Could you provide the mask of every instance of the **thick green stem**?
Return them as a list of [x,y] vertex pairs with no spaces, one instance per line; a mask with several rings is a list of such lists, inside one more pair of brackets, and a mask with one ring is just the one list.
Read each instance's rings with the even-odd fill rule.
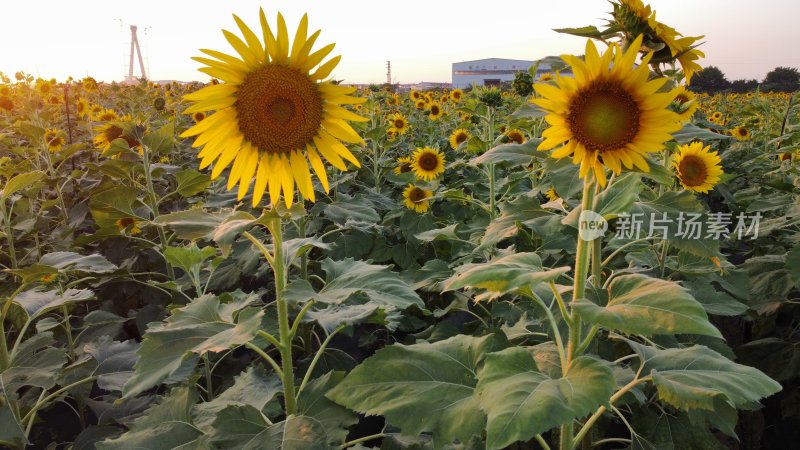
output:
[[10,365],[10,358],[9,354],[5,335],[4,322],[4,318],[0,316],[0,373],[6,370]]
[[286,283],[286,271],[283,253],[283,243],[281,218],[269,218],[268,227],[273,239],[273,262],[272,267],[275,280],[275,290],[279,327],[279,335],[281,360],[285,405],[285,411],[287,415],[295,414],[297,410],[294,380],[292,352],[292,342],[293,336],[290,329],[288,305],[283,295]]
[[9,247],[9,258],[11,262],[11,269],[18,269],[18,261],[16,257],[15,245],[14,240],[13,233],[13,229],[11,225],[11,220],[10,213],[7,211],[5,203],[5,198],[0,198],[0,212],[2,213],[5,229],[6,237]]
[[495,207],[496,199],[496,179],[495,164],[491,163],[487,166],[488,179],[489,183],[489,208],[490,216],[493,220],[496,216],[496,205]]
[[[68,225],[68,216],[67,211],[61,190],[58,185],[55,189],[61,210],[62,219],[64,220],[64,226],[67,227]],[[56,172],[52,163],[52,159],[51,154],[49,150],[45,144],[44,151],[46,156],[46,160],[48,168],[49,176],[53,179],[58,179]]]
[[[150,163],[150,153],[148,147],[143,145],[142,147],[143,151],[142,161],[145,174],[146,186],[148,193],[148,198],[152,215],[154,220],[159,217],[159,203],[156,195],[152,178]],[[165,232],[161,226],[156,226],[161,244],[161,249],[162,255],[168,245],[168,241]],[[170,280],[175,280],[174,270],[170,263],[165,259],[167,274]]]
[[[577,246],[572,300],[584,298],[589,265],[591,243],[583,239],[579,232]],[[567,360],[562,372],[566,376],[569,370],[569,366],[576,355],[581,341],[581,329],[582,325],[579,315],[572,313],[569,325],[569,340],[567,350]],[[595,190],[593,174],[590,172],[584,181],[582,201],[582,211],[589,211],[593,204]],[[573,441],[573,421],[561,426],[559,449],[564,450],[571,450]]]

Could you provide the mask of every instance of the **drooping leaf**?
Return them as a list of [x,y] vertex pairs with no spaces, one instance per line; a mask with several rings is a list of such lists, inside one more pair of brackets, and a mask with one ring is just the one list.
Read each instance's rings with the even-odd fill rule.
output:
[[203,434],[192,424],[191,410],[197,399],[197,393],[190,388],[180,387],[172,390],[169,396],[165,397],[161,403],[148,409],[143,416],[130,424],[129,431],[117,438],[103,441],[97,444],[97,450],[128,449],[139,449],[162,450],[173,449],[191,443]]
[[502,144],[490,149],[484,153],[470,161],[470,164],[475,165],[506,163],[509,167],[527,166],[531,164],[534,159],[541,159],[546,155],[538,151],[537,148],[541,141],[540,139],[533,139],[521,144],[513,143]]
[[77,271],[75,272],[94,273],[100,274],[112,272],[118,269],[116,265],[107,260],[104,256],[98,254],[86,255],[82,255],[72,252],[52,252],[41,257],[39,264],[52,267],[61,271],[68,272]]
[[30,321],[49,311],[67,304],[92,300],[95,298],[94,294],[91,290],[85,289],[68,289],[63,292],[59,292],[56,290],[44,291],[39,288],[21,292],[15,299],[14,302],[21,306],[27,314]]
[[172,315],[161,324],[152,324],[144,336],[133,376],[124,386],[123,393],[125,397],[133,396],[156,385],[177,372],[191,355],[201,355],[207,352],[220,352],[243,344],[253,339],[259,329],[264,312],[258,308],[248,306],[258,300],[258,295],[247,295],[240,292],[223,304],[215,295],[205,295],[194,300],[184,307],[174,310]]
[[325,397],[325,394],[341,382],[345,376],[345,372],[330,372],[308,383],[298,397],[297,404],[299,414],[313,419],[323,427],[329,444],[340,444],[345,441],[348,434],[348,428],[358,422],[356,415],[351,411],[337,404]]
[[97,365],[91,373],[98,377],[97,384],[101,389],[109,391],[122,391],[124,385],[133,374],[134,365],[138,359],[136,354],[140,344],[132,340],[121,342],[113,341],[109,336],[103,336],[97,341],[84,345],[84,352],[92,356]]
[[702,128],[690,123],[686,123],[682,129],[674,133],[673,134],[673,138],[680,144],[686,144],[694,140],[704,141],[713,140],[729,140],[734,138],[732,136],[716,133],[710,130]]
[[459,335],[449,339],[432,343],[421,343],[407,346],[398,344],[383,348],[349,373],[346,378],[326,395],[335,402],[368,415],[384,415],[388,423],[398,427],[407,435],[417,435],[423,432],[431,432],[438,448],[457,439],[463,442],[484,429],[485,418],[479,407],[478,398],[474,395],[477,369],[487,353],[495,349],[498,344],[495,338],[491,335],[478,338],[464,335]]
[[321,265],[326,274],[325,286],[318,292],[314,292],[309,283],[303,281],[292,283],[285,292],[285,297],[289,302],[304,303],[312,299],[318,302],[332,304],[341,304],[353,295],[359,293],[366,295],[370,301],[378,305],[392,309],[402,310],[414,305],[424,309],[424,304],[416,292],[395,273],[390,270],[388,266],[373,265],[368,263],[347,258],[341,261],[336,261],[329,259],[322,261]]
[[0,190],[0,201],[4,201],[14,194],[37,183],[39,181],[45,176],[44,172],[38,171],[33,171],[19,174],[12,177],[6,182],[2,190]]
[[483,368],[478,373],[477,393],[480,399],[480,405],[487,415],[487,450],[501,449],[516,441],[525,441],[540,433],[587,414],[608,403],[615,387],[615,381],[611,369],[602,361],[586,356],[575,358],[570,365],[566,377],[552,378],[539,370],[530,350],[520,347],[512,347],[505,350],[487,355]]
[[11,358],[9,367],[0,372],[0,393],[5,394],[7,398],[13,398],[17,390],[24,386],[34,386],[44,389],[48,389],[54,386],[67,357],[65,349],[53,347],[54,341],[52,332],[38,333],[23,341]]
[[493,298],[524,287],[534,289],[539,283],[551,281],[568,272],[571,268],[565,267],[553,269],[543,269],[541,258],[536,253],[514,253],[485,263],[477,264],[470,264],[460,269],[445,285],[445,290],[454,290],[466,287],[477,288],[487,290]]
[[219,448],[232,448],[244,450],[330,450],[322,426],[312,418],[303,416],[291,415],[283,421],[270,425],[259,411],[251,406],[229,406],[219,413],[214,422],[215,433],[211,437],[212,443]]
[[720,333],[709,321],[703,306],[695,300],[687,290],[675,282],[653,278],[639,274],[617,276],[612,280],[608,288],[609,299],[607,306],[601,306],[586,299],[578,299],[570,303],[585,321],[625,333],[649,335],[660,334],[698,334],[721,337]]
[[677,408],[688,410],[693,409],[714,410],[715,399],[720,396],[731,405],[737,407],[755,404],[761,399],[781,390],[782,386],[757,369],[735,363],[716,352],[704,346],[698,345],[686,348],[659,349],[629,341],[627,342],[641,358],[644,365],[642,373],[651,375],[658,390],[660,399]]
[[7,445],[14,448],[21,447],[26,443],[25,432],[21,425],[16,419],[10,407],[7,403],[3,403],[0,407],[0,445]]

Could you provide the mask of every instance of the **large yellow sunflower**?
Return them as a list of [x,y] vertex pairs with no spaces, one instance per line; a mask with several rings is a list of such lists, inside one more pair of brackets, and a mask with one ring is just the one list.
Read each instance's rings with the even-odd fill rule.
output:
[[408,126],[409,124],[407,118],[403,114],[399,113],[393,113],[389,118],[390,128],[395,130],[398,134],[403,135],[408,131]]
[[449,138],[450,145],[454,150],[458,150],[458,149],[463,143],[468,141],[471,137],[471,135],[466,129],[460,128],[453,131]]
[[712,189],[719,181],[723,172],[720,158],[716,151],[711,153],[709,145],[704,147],[702,142],[693,142],[678,147],[678,151],[673,160],[673,167],[681,184],[685,189],[696,192],[706,193]]
[[424,213],[428,211],[430,207],[430,203],[429,198],[432,197],[432,191],[428,190],[409,184],[403,193],[404,203],[407,208],[419,213]]
[[417,177],[424,180],[432,180],[444,172],[445,168],[445,161],[444,156],[439,150],[428,147],[416,149],[412,156],[412,167]]
[[432,102],[427,105],[430,120],[437,120],[443,116],[443,110],[441,106],[438,102]]
[[44,136],[44,139],[48,149],[51,153],[55,153],[61,149],[64,143],[64,139],[60,131],[55,129],[47,129]]
[[461,89],[457,88],[453,90],[452,90],[449,95],[451,100],[456,103],[460,102],[463,95],[463,91]]
[[731,134],[739,141],[745,141],[750,139],[750,132],[744,125],[735,127],[731,130]]
[[400,157],[395,161],[399,164],[394,168],[394,173],[398,175],[405,173],[411,172],[413,169],[413,162],[412,157],[408,156]]
[[583,179],[592,169],[601,186],[606,186],[605,165],[618,174],[625,168],[636,167],[643,171],[650,171],[645,154],[662,150],[664,142],[671,139],[671,133],[680,129],[679,118],[667,108],[677,94],[677,90],[661,93],[657,92],[667,82],[666,77],[648,81],[649,74],[648,63],[653,53],[645,55],[639,67],[633,68],[642,40],[640,35],[625,52],[613,44],[601,56],[591,40],[587,41],[585,61],[577,57],[566,55],[561,58],[573,67],[574,78],[556,75],[556,85],[535,84],[534,88],[541,98],[529,100],[549,112],[545,119],[551,126],[541,134],[545,140],[538,146],[538,150],[549,150],[560,146],[551,155],[557,159],[572,155],[573,163],[581,165],[579,173]]
[[182,137],[198,136],[192,147],[203,147],[199,154],[201,170],[214,163],[211,178],[216,178],[233,163],[228,179],[227,189],[239,184],[238,196],[240,200],[247,194],[251,181],[255,179],[252,204],[257,207],[268,188],[272,206],[277,205],[282,192],[287,207],[293,203],[295,183],[304,199],[315,200],[309,162],[326,192],[329,188],[325,165],[320,155],[336,168],[347,171],[343,158],[359,168],[361,164],[342,142],[361,144],[363,140],[347,122],[368,120],[346,109],[340,105],[362,103],[367,99],[348,96],[357,89],[325,82],[342,57],[337,56],[323,63],[323,59],[333,50],[334,44],[328,45],[315,52],[311,51],[320,31],[308,36],[308,15],[303,16],[290,47],[290,39],[283,16],[278,13],[276,35],[269,26],[263,9],[260,14],[263,42],[244,22],[233,16],[245,40],[226,30],[222,32],[239,56],[234,56],[212,50],[200,50],[212,58],[198,57],[192,58],[205,65],[200,71],[226,82],[205,87],[183,97],[195,103],[184,111],[187,115],[199,111],[217,111],[183,133]]

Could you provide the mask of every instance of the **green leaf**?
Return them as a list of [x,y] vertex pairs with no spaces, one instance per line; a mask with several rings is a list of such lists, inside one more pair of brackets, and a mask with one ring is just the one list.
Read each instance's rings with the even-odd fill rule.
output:
[[459,439],[463,443],[484,429],[485,417],[479,408],[478,399],[474,394],[477,368],[487,353],[495,349],[498,344],[492,335],[477,338],[464,335],[459,335],[433,344],[421,343],[407,346],[398,344],[381,349],[353,370],[346,378],[327,394],[332,400],[349,408],[368,415],[384,415],[388,423],[401,428],[404,434],[415,436],[423,432],[432,432],[436,448]]
[[125,383],[129,380],[133,373],[134,366],[138,358],[136,353],[140,344],[132,340],[121,342],[114,341],[108,336],[103,336],[97,341],[84,345],[83,351],[92,356],[96,363],[92,375],[98,376],[97,383],[102,390],[121,392]]
[[523,119],[527,118],[530,119],[543,117],[547,115],[547,112],[542,109],[538,106],[531,103],[526,102],[520,107],[511,114],[510,119]]
[[721,397],[734,407],[745,407],[756,403],[762,398],[767,397],[781,390],[781,385],[757,369],[735,363],[722,355],[704,346],[698,345],[686,348],[659,349],[628,341],[633,350],[640,356],[644,365],[642,372],[651,375],[659,393],[659,398],[677,408],[684,409],[701,409],[713,411],[715,398]]
[[73,252],[52,252],[41,257],[39,264],[52,267],[64,272],[79,272],[100,274],[113,272],[119,268],[116,265],[108,261],[104,256],[97,254],[88,255],[84,256]]
[[188,358],[194,355],[201,355],[207,352],[221,352],[248,342],[254,338],[260,326],[264,313],[261,309],[249,306],[258,300],[258,295],[245,295],[240,292],[224,302],[212,295],[205,295],[194,300],[184,307],[174,310],[172,315],[161,324],[152,324],[144,336],[134,374],[125,385],[123,391],[124,398],[134,396],[156,385],[177,372]]
[[27,440],[25,437],[25,433],[20,423],[16,419],[9,405],[4,402],[0,407],[0,443],[15,448],[23,448]]
[[203,263],[216,255],[216,248],[212,246],[208,246],[201,249],[194,242],[189,245],[182,247],[168,247],[164,252],[164,256],[171,265],[179,268],[187,272],[192,272],[200,269]]
[[345,325],[349,326],[362,323],[374,323],[382,325],[386,325],[386,313],[380,306],[371,302],[366,304],[344,305],[346,304],[335,304],[323,309],[312,309],[307,313],[307,317],[311,320],[315,321],[329,333],[340,325]]
[[129,425],[129,431],[117,438],[98,443],[96,449],[101,450],[124,449],[140,449],[161,450],[173,449],[190,443],[199,438],[202,434],[192,423],[191,416],[191,410],[197,400],[197,393],[189,388],[181,387],[173,389],[169,396],[163,399],[161,403],[148,409],[144,415]]
[[564,267],[548,270],[543,268],[541,259],[536,253],[514,253],[485,263],[477,264],[469,264],[458,269],[456,273],[445,285],[445,290],[454,290],[466,287],[483,289],[489,292],[492,299],[521,288],[528,288],[532,290],[540,283],[552,281],[569,271],[570,267]]
[[416,234],[414,236],[421,241],[426,242],[431,242],[438,239],[445,240],[451,240],[460,239],[455,232],[456,228],[459,224],[453,224],[446,227],[431,230]]
[[734,316],[743,314],[748,308],[748,306],[738,301],[733,297],[725,292],[717,290],[712,283],[705,279],[696,279],[682,282],[688,288],[689,288],[694,298],[701,304],[708,314],[727,316]]
[[153,154],[168,154],[173,150],[174,133],[174,122],[170,121],[165,125],[154,131],[146,133],[141,142],[148,147]]
[[515,235],[519,229],[519,225],[525,225],[530,226],[538,221],[548,220],[550,218],[557,217],[560,223],[562,216],[541,208],[538,202],[534,197],[528,196],[520,196],[520,197],[502,206],[500,216],[491,222],[487,228],[481,241],[481,246],[488,247],[495,245],[503,239]]
[[568,199],[574,198],[574,196],[582,191],[583,181],[579,175],[579,166],[572,163],[570,158],[563,158],[559,159],[549,158],[544,163],[545,170],[558,194],[561,198]]
[[215,420],[214,425],[215,430],[223,430],[215,433],[212,437],[212,442],[220,448],[233,448],[245,450],[329,450],[322,426],[312,418],[301,416],[291,415],[283,421],[270,425],[259,411],[249,406],[240,407],[236,406],[230,406],[220,412]]
[[512,347],[505,350],[487,355],[483,368],[478,373],[477,393],[480,399],[480,406],[487,414],[487,450],[501,449],[517,441],[526,441],[536,435],[585,415],[596,410],[599,406],[607,404],[615,388],[615,380],[612,372],[606,363],[587,356],[578,357],[571,362],[566,377],[552,378],[539,370],[532,354],[527,348]]
[[687,290],[675,282],[653,278],[640,274],[620,275],[613,279],[608,288],[609,297],[608,304],[604,307],[585,299],[578,299],[570,303],[585,321],[625,333],[646,335],[687,333],[722,337],[719,331],[710,323],[703,307],[691,296]]
[[334,202],[324,206],[323,214],[337,224],[342,225],[349,221],[359,221],[374,224],[380,222],[380,216],[365,198],[359,197],[348,198],[342,195],[339,199]]
[[596,26],[590,25],[588,26],[572,28],[562,28],[552,30],[561,33],[570,34],[576,36],[597,39],[601,39],[603,36],[603,34]]
[[786,267],[789,271],[795,284],[795,287],[800,287],[800,245],[796,245],[787,253],[786,258]]
[[[621,176],[597,196],[597,208],[596,212],[608,220],[615,218],[624,213],[629,213],[638,197],[639,192],[641,188],[641,178],[640,174],[628,172]],[[580,215],[583,210],[580,205],[575,208],[563,219],[563,223],[571,226],[577,229]]]
[[176,190],[182,197],[190,197],[204,192],[211,183],[211,179],[209,175],[200,172],[193,169],[185,169],[175,174],[176,179],[178,184]]
[[229,406],[243,406],[248,405],[262,412],[267,404],[283,391],[279,378],[273,374],[266,375],[264,368],[260,365],[251,365],[243,372],[234,378],[234,384],[217,396],[211,401],[198,404],[194,409],[194,422],[197,427],[206,430],[211,430],[213,421],[219,412]]
[[43,291],[39,288],[36,289],[25,291],[16,296],[14,302],[23,307],[30,320],[34,319],[45,313],[64,305],[72,303],[81,302],[95,299],[94,293],[90,290],[86,289],[67,289],[61,293],[57,290]]
[[694,140],[704,141],[713,140],[729,140],[734,138],[731,136],[720,134],[707,129],[702,128],[690,123],[686,123],[681,130],[672,134],[674,139],[680,144],[687,144]]
[[484,153],[470,161],[470,165],[481,165],[490,164],[507,163],[509,167],[527,166],[532,163],[534,159],[543,159],[544,155],[536,149],[542,139],[533,139],[521,144],[514,143],[502,144],[490,149]]
[[13,398],[16,391],[25,386],[35,386],[44,389],[49,389],[55,385],[59,373],[66,362],[66,350],[51,346],[55,343],[51,332],[37,333],[21,343],[17,349],[16,353],[12,356],[9,367],[0,373],[0,393],[4,393],[7,398]]
[[149,219],[138,214],[135,209],[145,206],[138,197],[141,193],[138,189],[124,186],[118,186],[107,190],[93,194],[89,202],[92,216],[100,228],[110,228],[117,229],[115,223],[118,219],[129,218],[133,218],[144,221]]
[[345,372],[330,372],[309,382],[298,396],[297,403],[299,414],[314,419],[324,429],[328,444],[340,444],[345,441],[348,434],[348,428],[358,422],[356,415],[351,411],[337,404],[326,398],[325,394],[341,382],[345,376]]
[[4,201],[12,195],[37,183],[45,176],[44,172],[36,171],[19,174],[9,179],[6,183],[2,190],[0,190],[0,200]]
[[412,288],[387,266],[374,265],[361,261],[357,261],[350,258],[340,261],[329,259],[322,261],[321,265],[326,274],[325,285],[319,292],[315,292],[307,282],[301,281],[290,284],[285,292],[285,299],[290,302],[304,303],[312,299],[322,303],[341,304],[353,295],[359,293],[366,295],[370,301],[384,307],[402,310],[412,306],[416,306],[423,310],[424,303]]
[[255,222],[257,218],[244,211],[227,211],[214,214],[196,209],[181,211],[160,216],[155,220],[155,224],[165,225],[174,230],[179,238],[188,240],[209,239],[229,244],[237,234],[245,227]]

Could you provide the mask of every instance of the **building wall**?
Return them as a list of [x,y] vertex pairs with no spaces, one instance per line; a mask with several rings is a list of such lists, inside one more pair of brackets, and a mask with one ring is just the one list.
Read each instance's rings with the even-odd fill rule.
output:
[[[474,84],[480,86],[503,83],[505,81],[513,81],[516,72],[526,71],[536,63],[535,61],[491,58],[487,59],[460,62],[452,64],[452,82],[453,88],[464,88]],[[542,62],[537,69],[537,74],[536,78],[545,73],[550,71],[550,66]]]

